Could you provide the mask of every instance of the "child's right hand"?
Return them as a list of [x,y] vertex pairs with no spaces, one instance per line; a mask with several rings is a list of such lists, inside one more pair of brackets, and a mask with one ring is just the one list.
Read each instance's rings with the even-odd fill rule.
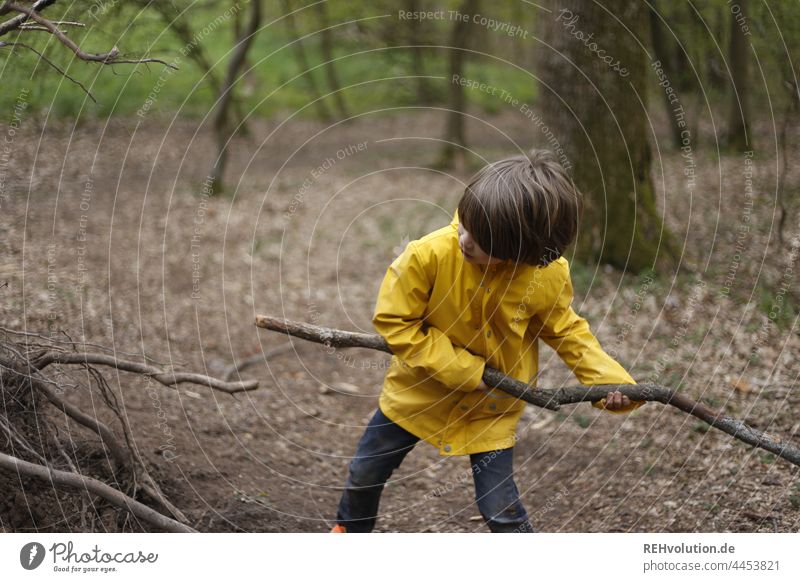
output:
[[619,391],[610,391],[605,400],[605,409],[614,411],[624,409],[629,407],[631,403],[630,399]]

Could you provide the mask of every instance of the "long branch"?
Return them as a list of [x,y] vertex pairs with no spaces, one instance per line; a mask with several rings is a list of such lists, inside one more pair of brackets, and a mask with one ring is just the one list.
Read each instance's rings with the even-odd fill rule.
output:
[[[552,410],[558,410],[561,405],[583,402],[596,402],[607,396],[608,392],[618,390],[633,400],[653,401],[672,406],[695,417],[745,443],[768,451],[800,467],[800,448],[779,438],[755,429],[741,421],[716,411],[669,388],[654,383],[630,384],[610,384],[591,386],[576,386],[548,389],[534,387],[510,377],[499,371],[486,366],[482,380],[489,386],[499,389],[531,404]],[[258,327],[280,332],[331,347],[362,347],[392,353],[386,341],[379,335],[343,331],[264,315],[256,315],[256,323]]]
[[180,383],[192,383],[209,387],[230,394],[257,389],[259,385],[258,380],[238,381],[226,381],[201,374],[195,373],[167,371],[151,365],[117,358],[110,355],[90,352],[84,353],[72,353],[51,351],[37,356],[32,362],[35,367],[40,370],[51,364],[91,364],[107,366],[121,370],[140,374],[151,377],[165,386],[170,386]]
[[116,506],[128,511],[137,517],[155,526],[167,531],[185,533],[197,531],[192,528],[178,522],[135,500],[116,489],[94,478],[71,472],[58,470],[42,465],[28,462],[0,452],[0,468],[14,473],[48,481],[53,484],[91,492],[105,499]]

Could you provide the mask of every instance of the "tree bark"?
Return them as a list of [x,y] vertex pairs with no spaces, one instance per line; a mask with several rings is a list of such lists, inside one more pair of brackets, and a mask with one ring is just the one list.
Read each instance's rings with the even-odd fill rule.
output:
[[646,3],[623,0],[603,0],[602,5],[592,0],[549,0],[544,4],[553,11],[540,19],[544,44],[539,46],[540,97],[544,123],[556,134],[572,170],[575,183],[585,196],[583,223],[576,246],[577,256],[637,272],[650,268],[660,269],[674,262],[677,255],[674,243],[657,209],[654,187],[650,172],[651,154],[648,138],[646,73],[648,64],[645,53],[634,34],[646,35],[649,28]]
[[[584,402],[596,402],[606,397],[609,391],[619,391],[633,400],[658,402],[670,405],[697,418],[745,443],[769,451],[800,467],[800,448],[779,438],[757,430],[720,412],[715,411],[669,388],[653,383],[562,387],[557,389],[547,389],[530,386],[487,366],[482,379],[488,386],[499,389],[531,404],[556,411],[563,405]],[[256,326],[336,348],[362,347],[392,353],[386,341],[379,335],[343,331],[264,315],[256,315]]]

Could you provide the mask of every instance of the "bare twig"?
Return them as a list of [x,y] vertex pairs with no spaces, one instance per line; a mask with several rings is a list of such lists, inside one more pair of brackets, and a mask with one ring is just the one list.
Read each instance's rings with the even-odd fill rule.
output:
[[135,481],[138,473],[142,480],[141,489],[157,502],[176,519],[183,523],[188,523],[188,519],[183,512],[168,500],[158,484],[149,473],[145,463],[138,451],[128,423],[120,408],[115,394],[108,385],[104,377],[97,369],[90,365],[85,366],[94,380],[108,408],[114,413],[122,427],[124,439],[134,461],[133,467],[134,481],[134,492],[140,487]]
[[[64,350],[60,347],[54,347],[54,343],[68,346],[77,352],[78,347],[84,348],[89,347],[103,351],[125,356],[136,357],[141,357],[145,360],[158,365],[165,365],[167,364],[143,353],[126,352],[100,344],[86,341],[85,339],[79,340],[74,340],[65,329],[59,329],[59,333],[64,335],[67,339],[65,340],[52,335],[46,335],[38,332],[22,331],[0,326],[0,331],[9,334],[27,337],[35,337],[45,340],[46,344],[34,344],[26,340],[24,345],[27,347],[33,345],[39,345],[49,350]],[[182,362],[171,359],[172,364],[184,365]]]
[[209,387],[230,394],[257,389],[259,385],[257,380],[230,382],[196,373],[168,371],[146,364],[119,359],[109,355],[96,353],[68,353],[51,351],[39,355],[30,361],[39,371],[52,364],[93,364],[106,366],[151,377],[165,386],[171,386],[181,383],[192,383]]
[[95,104],[98,103],[92,94],[82,83],[71,76],[36,49],[31,46],[21,42],[8,42],[0,41],[0,48],[11,46],[16,47],[21,47],[31,51],[38,55],[40,59],[58,72],[70,81],[80,87]]
[[[0,24],[0,36],[19,28],[20,25],[27,21],[28,16],[24,14],[18,14],[18,15],[5,21]],[[50,5],[54,4],[56,0],[39,0],[33,4],[32,9],[38,12],[40,12]],[[5,1],[0,4],[0,16],[11,12],[10,2]]]
[[[120,52],[116,46],[106,53],[91,54],[84,51],[51,21],[38,13],[35,6],[29,7],[10,2],[3,5],[8,10],[19,12],[49,30],[52,35],[60,42],[72,51],[79,59],[90,62],[98,62],[104,64],[129,63],[133,64],[150,63],[159,63],[177,71],[177,67],[160,59],[150,58],[130,60],[119,58]],[[0,27],[0,35],[5,34]],[[19,28],[20,21],[15,28]]]
[[72,21],[51,21],[54,25],[61,26],[72,26],[85,28],[85,23],[78,22]]
[[[0,415],[0,427],[6,434],[6,436],[10,443],[15,442],[20,449],[27,452],[37,459],[43,462],[45,461],[44,457],[37,451],[23,438],[19,435],[17,430],[16,430]],[[12,446],[12,453],[13,451],[13,444]]]
[[75,473],[53,469],[44,465],[27,462],[12,456],[0,452],[0,468],[21,476],[27,476],[48,481],[53,484],[93,493],[105,499],[114,505],[127,511],[146,522],[166,531],[183,533],[196,532],[193,528],[178,522],[135,500],[116,489],[96,479]]
[[[747,444],[766,450],[800,467],[800,448],[779,438],[757,430],[740,421],[697,402],[669,388],[654,383],[563,387],[556,389],[535,388],[487,366],[482,379],[487,385],[499,389],[536,406],[556,410],[562,405],[584,402],[596,402],[606,397],[609,391],[619,391],[633,400],[658,402],[670,405],[689,414]],[[386,341],[380,335],[350,332],[261,315],[255,317],[257,326],[333,347],[362,347],[392,353]]]

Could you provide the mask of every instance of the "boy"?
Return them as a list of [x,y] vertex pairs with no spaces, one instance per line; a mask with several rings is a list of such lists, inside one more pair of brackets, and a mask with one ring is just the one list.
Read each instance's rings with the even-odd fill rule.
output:
[[[360,439],[339,506],[333,532],[370,532],[375,525],[380,496],[387,479],[421,438],[437,447],[442,455],[470,455],[478,509],[492,532],[533,532],[511,473],[516,426],[526,403],[486,385],[481,379],[486,364],[524,382],[536,382],[539,338],[554,348],[583,384],[636,383],[630,375],[602,349],[586,322],[571,309],[573,291],[567,262],[561,255],[575,239],[581,206],[580,196],[563,168],[548,151],[533,151],[527,156],[518,156],[488,165],[468,184],[451,224],[412,242],[390,266],[380,288],[372,323],[394,351],[377,410]],[[616,391],[594,405],[610,411],[625,412],[641,405]]]

